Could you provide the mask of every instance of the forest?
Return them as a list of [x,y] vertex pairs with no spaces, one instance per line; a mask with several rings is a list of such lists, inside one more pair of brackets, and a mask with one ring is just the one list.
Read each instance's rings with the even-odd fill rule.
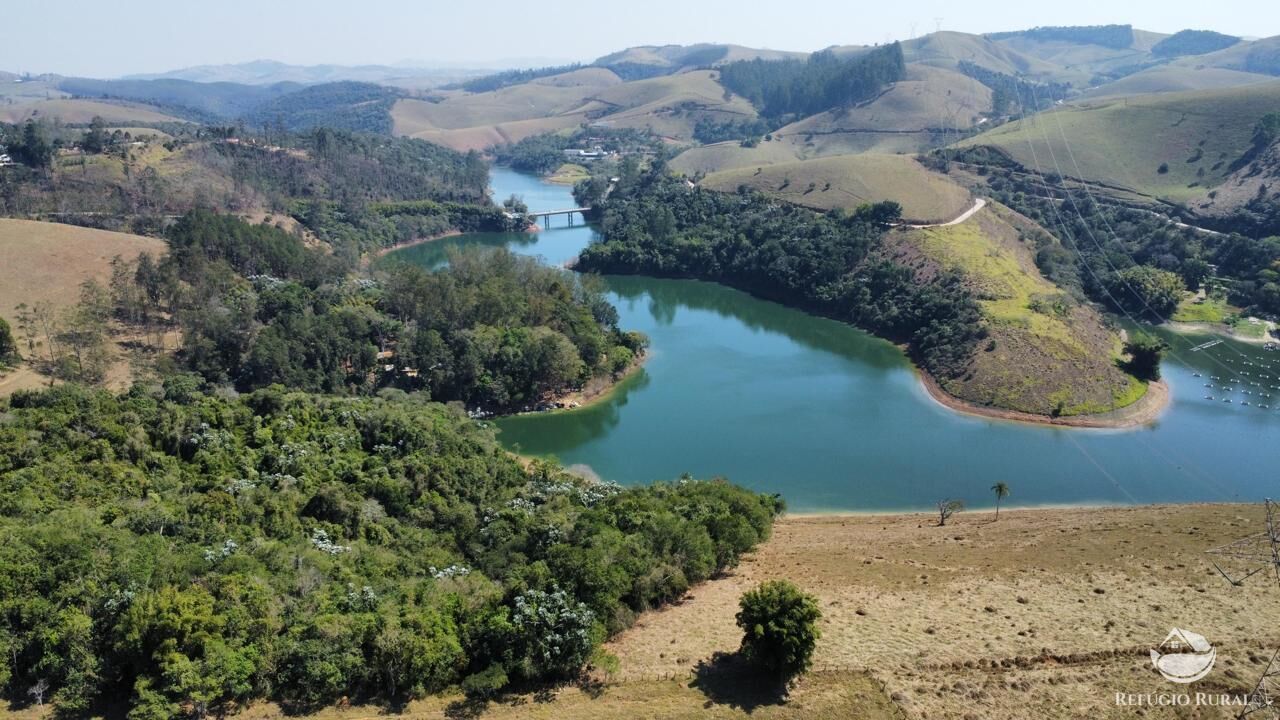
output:
[[617,328],[617,315],[594,280],[503,251],[455,254],[447,267],[435,271],[395,262],[369,276],[354,276],[351,265],[336,255],[307,247],[295,236],[269,225],[251,225],[231,216],[193,210],[167,233],[171,252],[158,262],[146,256],[133,263],[121,263],[109,290],[114,316],[144,330],[173,321],[184,331],[177,363],[213,386],[230,385],[244,392],[279,384],[294,389],[333,394],[366,395],[391,387],[498,413],[537,406],[547,394],[578,387],[591,378],[623,372],[644,349],[644,337]]
[[251,127],[275,127],[297,132],[308,131],[320,127],[390,136],[392,131],[391,107],[404,94],[393,88],[371,83],[345,81],[305,87],[261,102],[240,118],[243,123]]
[[1131,47],[1134,42],[1134,33],[1131,25],[1114,24],[1094,26],[1045,26],[1023,31],[989,33],[984,36],[993,40],[997,40],[1020,36],[1043,41],[1062,41],[1074,43],[1091,44],[1109,48],[1123,50]]
[[1070,90],[1070,84],[1061,82],[1042,83],[1028,80],[989,69],[967,60],[960,60],[958,66],[959,70],[964,74],[977,80],[992,90],[992,113],[998,116],[1009,115],[1015,111],[1019,114],[1027,114],[1050,107],[1054,102],[1065,98]]
[[1086,189],[1069,187],[1058,178],[1031,174],[1007,157],[989,148],[937,152],[929,162],[941,170],[954,161],[978,168],[996,199],[1032,219],[1063,241],[1061,245],[1043,241],[1036,259],[1041,271],[1058,285],[1074,290],[1119,312],[1155,321],[1166,319],[1173,313],[1184,289],[1197,290],[1213,275],[1226,291],[1230,302],[1252,313],[1280,315],[1280,237],[1250,237],[1225,226],[1226,234],[1215,235],[1177,226],[1152,211],[1104,203]]
[[831,109],[846,107],[874,96],[888,84],[905,78],[905,64],[901,46],[895,43],[843,58],[830,51],[814,53],[806,59],[772,60],[759,59],[727,63],[720,68],[720,81],[728,89],[746,98],[766,116],[775,119],[787,116],[807,116]]
[[769,299],[847,322],[907,345],[919,364],[939,377],[953,377],[962,372],[984,333],[978,304],[959,273],[943,272],[932,283],[917,283],[913,270],[892,260],[883,250],[882,239],[887,225],[898,220],[901,209],[892,201],[862,207],[852,214],[836,211],[824,214],[779,202],[745,189],[734,195],[688,188],[682,180],[667,176],[659,163],[646,172],[622,173],[614,192],[596,208],[601,212],[601,240],[585,248],[576,268],[592,272],[695,278],[720,282]]
[[1153,46],[1151,51],[1156,57],[1172,58],[1190,55],[1201,55],[1231,47],[1239,43],[1241,38],[1233,36],[1206,30],[1191,30],[1187,29],[1174,34],[1162,40]]
[[275,699],[290,712],[306,712],[346,700],[398,707],[409,699],[455,687],[482,698],[507,686],[574,678],[586,663],[610,665],[599,642],[633,622],[638,613],[681,597],[691,585],[734,566],[742,554],[767,537],[782,501],[716,481],[685,480],[632,488],[583,481],[541,462],[526,469],[499,447],[490,431],[455,409],[391,390],[376,398],[323,397],[271,387],[238,397],[200,392],[200,379],[179,373],[118,395],[67,385],[43,392],[19,392],[0,406],[0,662],[0,687],[12,703],[52,702],[59,717],[114,715],[136,720],[222,716],[253,700]]

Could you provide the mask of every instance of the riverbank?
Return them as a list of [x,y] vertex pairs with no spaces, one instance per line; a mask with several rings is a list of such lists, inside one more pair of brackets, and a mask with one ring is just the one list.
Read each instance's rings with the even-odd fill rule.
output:
[[436,241],[447,238],[459,236],[463,234],[461,231],[455,229],[425,237],[415,239],[383,248],[376,251],[371,254],[372,258],[380,258],[396,251]]
[[609,399],[621,387],[633,378],[643,367],[649,356],[647,351],[637,356],[620,375],[604,377],[600,376],[591,378],[582,388],[569,390],[551,395],[540,402],[550,408],[513,413],[497,417],[506,417],[543,414],[550,412],[562,412],[587,408]]
[[1248,335],[1237,332],[1235,328],[1224,323],[1200,322],[1184,322],[1170,321],[1159,326],[1181,335],[1211,334],[1247,344],[1261,345],[1278,342],[1276,337],[1270,335],[1271,331],[1275,329],[1275,324],[1267,321],[1262,321],[1264,329],[1261,336],[1255,335]]
[[1149,382],[1145,394],[1131,405],[1104,414],[1054,417],[979,405],[959,398],[947,392],[926,372],[917,369],[917,375],[928,396],[939,404],[953,411],[978,417],[1030,424],[1078,428],[1121,429],[1134,428],[1149,425],[1155,422],[1171,403],[1168,385],[1161,381]]

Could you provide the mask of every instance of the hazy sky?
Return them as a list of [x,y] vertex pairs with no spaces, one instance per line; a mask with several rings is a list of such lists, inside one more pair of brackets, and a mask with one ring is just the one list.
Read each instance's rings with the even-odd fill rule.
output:
[[1041,0],[991,0],[964,3],[941,0],[874,1],[828,0],[759,4],[742,0],[521,1],[513,0],[223,0],[214,3],[188,0],[129,0],[47,3],[22,0],[3,3],[5,32],[0,43],[0,70],[104,77],[265,58],[300,64],[388,64],[411,60],[435,64],[490,65],[502,60],[587,60],[632,45],[725,42],[787,50],[813,50],[835,44],[867,44],[932,32],[940,21],[942,29],[976,32],[1022,29],[1039,25],[1127,23],[1163,33],[1191,27],[1249,36],[1280,35],[1280,2],[1273,0],[1076,0],[1048,3]]

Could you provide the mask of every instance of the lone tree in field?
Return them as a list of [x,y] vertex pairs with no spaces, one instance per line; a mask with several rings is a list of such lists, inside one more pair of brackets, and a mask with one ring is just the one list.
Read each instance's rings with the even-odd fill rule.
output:
[[1008,485],[1003,482],[998,482],[992,486],[991,489],[996,495],[997,500],[996,505],[995,519],[998,520],[1000,505],[1002,499],[1009,496],[1010,492]]
[[762,670],[785,682],[809,669],[816,642],[820,635],[816,624],[822,616],[815,597],[805,593],[788,580],[768,581],[743,594],[740,600],[740,610],[736,616],[737,625],[744,630],[741,651],[743,656]]
[[937,506],[939,514],[939,526],[945,526],[948,520],[954,514],[963,510],[964,506],[963,501],[955,499],[945,499],[938,501]]
[[0,367],[16,362],[19,358],[18,347],[8,323],[4,318],[0,318]]

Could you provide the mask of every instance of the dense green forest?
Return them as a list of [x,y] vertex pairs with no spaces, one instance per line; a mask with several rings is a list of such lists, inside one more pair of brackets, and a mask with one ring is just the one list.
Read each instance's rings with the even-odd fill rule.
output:
[[1212,31],[1187,29],[1179,32],[1166,38],[1154,45],[1151,52],[1158,57],[1172,58],[1181,56],[1206,54],[1234,46],[1240,42],[1240,38]]
[[118,396],[67,385],[41,393],[20,392],[0,405],[0,687],[17,707],[41,698],[66,717],[124,713],[132,720],[225,714],[253,699],[270,698],[299,713],[347,699],[399,705],[410,698],[456,686],[481,697],[511,684],[571,678],[594,657],[601,639],[631,624],[639,611],[682,597],[689,586],[736,564],[740,555],[765,538],[781,502],[718,482],[682,481],[635,488],[584,482],[543,463],[526,470],[498,447],[491,432],[452,409],[398,393],[363,399],[326,398],[272,387],[235,399],[202,393],[199,379],[179,374]]
[[346,81],[311,86],[267,100],[256,105],[242,117],[243,122],[251,127],[280,128],[291,131],[306,131],[321,127],[332,129],[390,135],[392,130],[391,107],[403,94],[397,89],[371,83]]
[[702,143],[708,144],[732,140],[737,140],[750,142],[757,141],[773,129],[772,124],[762,118],[750,119],[733,119],[720,121],[710,118],[702,118],[696,121],[693,132],[694,139]]
[[992,112],[999,117],[1015,112],[1029,113],[1041,110],[1066,97],[1071,89],[1070,84],[1057,82],[1043,83],[1033,81],[989,69],[967,60],[960,60],[958,67],[962,73],[977,80],[992,90]]
[[720,82],[728,89],[748,99],[768,117],[805,116],[854,104],[873,97],[887,85],[905,78],[905,63],[901,47],[897,42],[850,57],[841,57],[830,51],[814,53],[805,60],[768,60],[758,59],[728,63],[720,68]]
[[[1181,288],[1198,289],[1211,275],[1211,265],[1217,267],[1217,282],[1224,286],[1232,303],[1255,313],[1280,314],[1280,237],[1249,237],[1238,232],[1216,235],[1180,227],[1148,210],[1098,202],[1096,195],[1082,188],[1067,186],[1060,178],[1030,173],[1006,156],[987,147],[960,151],[942,151],[933,157],[934,166],[944,170],[951,161],[979,168],[995,198],[1043,226],[1062,241],[1062,245],[1044,241],[1036,259],[1042,272],[1060,286],[1073,289],[1116,310],[1152,320],[1166,319],[1175,309]],[[1182,279],[1176,293],[1169,276]]]
[[682,180],[668,177],[660,163],[645,173],[623,171],[614,192],[600,204],[602,240],[587,247],[579,257],[578,269],[604,273],[638,273],[667,277],[689,277],[721,282],[770,299],[842,320],[909,345],[910,354],[924,367],[939,377],[954,377],[964,369],[984,332],[977,303],[959,273],[943,273],[930,284],[917,283],[914,272],[881,252],[886,223],[897,221],[900,210],[894,202],[862,207],[852,215],[837,211],[825,214],[778,202],[756,192],[727,194],[688,188]]
[[1074,43],[1092,44],[1115,49],[1126,49],[1132,47],[1134,40],[1134,33],[1131,25],[1114,24],[1095,26],[1047,26],[1021,31],[990,33],[985,36],[993,40],[1000,40],[1019,36],[1042,41],[1062,41]]
[[508,70],[444,86],[444,89],[460,89],[475,93],[489,92],[513,85],[523,84],[540,78],[563,74],[581,69],[582,65],[578,63],[530,69],[523,69]]
[[168,233],[171,251],[159,264],[145,259],[123,270],[112,288],[117,316],[141,325],[160,321],[153,308],[168,309],[184,331],[179,363],[209,382],[249,391],[277,384],[314,392],[365,395],[390,386],[497,412],[538,406],[544,395],[580,386],[592,377],[621,373],[644,348],[644,337],[617,328],[617,314],[593,280],[504,251],[456,254],[446,268],[433,271],[397,262],[372,277],[351,278],[351,264],[330,253],[305,247],[295,236],[268,225],[250,225],[232,217],[197,210],[181,219]]

